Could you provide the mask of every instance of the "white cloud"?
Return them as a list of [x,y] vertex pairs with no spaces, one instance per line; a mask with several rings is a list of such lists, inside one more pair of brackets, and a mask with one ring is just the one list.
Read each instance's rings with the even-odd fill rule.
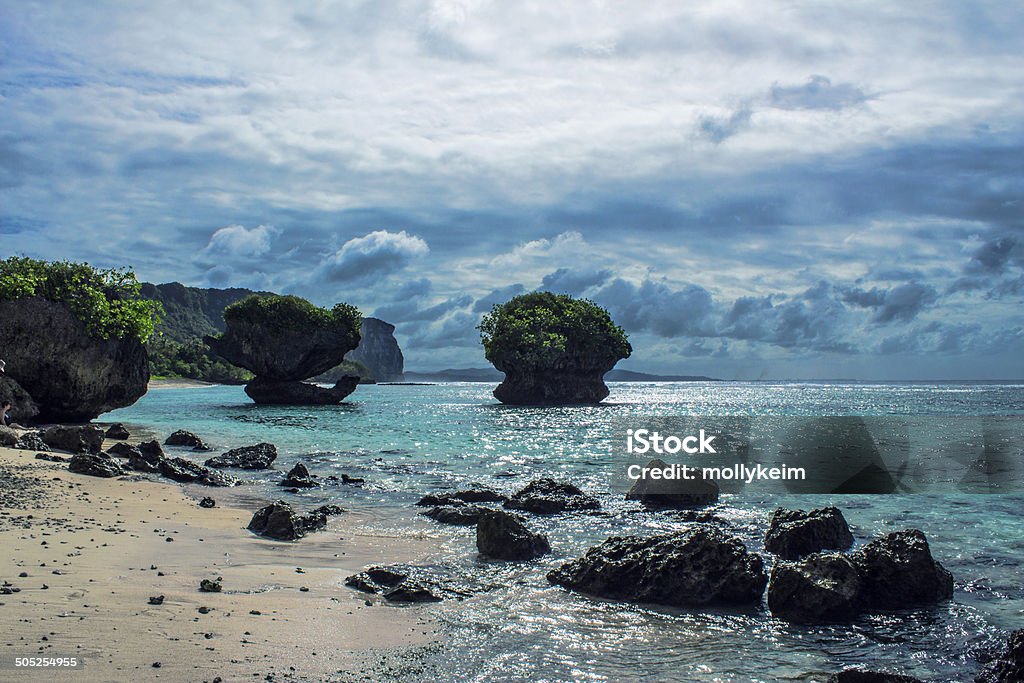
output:
[[273,238],[280,234],[280,230],[272,226],[262,225],[248,230],[243,225],[229,225],[217,230],[211,235],[208,243],[203,253],[207,256],[255,257],[264,255],[270,251]]
[[378,230],[361,237],[354,238],[348,241],[334,253],[324,259],[318,271],[318,276],[333,282],[349,282],[372,279],[390,274],[399,270],[408,264],[412,259],[426,255],[430,251],[427,243],[420,237],[409,234],[405,231],[393,232]]

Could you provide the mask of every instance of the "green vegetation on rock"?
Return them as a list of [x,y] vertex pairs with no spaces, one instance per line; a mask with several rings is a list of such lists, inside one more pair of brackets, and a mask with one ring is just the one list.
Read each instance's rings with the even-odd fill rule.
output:
[[140,298],[140,285],[131,269],[98,269],[86,263],[49,262],[23,257],[10,257],[0,261],[0,301],[15,301],[26,298],[37,297],[66,305],[75,317],[84,324],[88,334],[99,339],[135,339],[144,343],[152,334],[162,312],[159,303]]
[[607,311],[589,300],[545,292],[535,292],[518,296],[503,304],[495,305],[479,325],[486,358],[500,370],[526,372],[563,368],[612,367],[618,360],[629,356],[632,350],[624,330],[613,322]]
[[330,309],[319,307],[304,299],[296,296],[271,294],[250,296],[227,307],[223,315],[225,321],[229,326],[233,323],[256,325],[263,325],[271,321],[276,325],[289,328],[293,332],[308,331],[312,333],[327,327],[338,328],[347,328],[352,331],[357,345],[362,318],[358,308],[346,303],[339,303]]

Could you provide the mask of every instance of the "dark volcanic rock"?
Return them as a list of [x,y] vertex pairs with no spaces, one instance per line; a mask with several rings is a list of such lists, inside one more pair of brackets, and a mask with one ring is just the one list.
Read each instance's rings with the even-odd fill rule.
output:
[[118,442],[109,447],[106,452],[110,455],[115,457],[128,458],[133,453],[140,453],[139,447],[123,442]]
[[369,568],[358,574],[352,575],[345,579],[345,585],[366,592],[380,594],[395,587],[408,578],[408,574],[394,568],[375,566]]
[[6,374],[0,376],[0,402],[10,401],[12,405],[10,415],[13,423],[26,425],[39,414],[39,407],[26,390],[12,378]]
[[284,479],[279,482],[280,486],[295,488],[312,488],[319,485],[313,476],[309,472],[305,465],[301,463],[297,463],[286,475]]
[[549,581],[573,590],[605,598],[675,606],[698,606],[712,604],[759,604],[767,581],[761,557],[748,551],[741,541],[711,526],[698,524],[679,532],[649,537],[612,537],[590,550],[581,558],[563,565],[547,575]]
[[859,669],[847,669],[843,671],[831,674],[826,683],[923,683],[920,679],[911,676],[882,672]]
[[1018,683],[1024,680],[1024,628],[1013,632],[1009,637],[1006,650],[1002,653],[992,662],[975,679],[976,683]]
[[827,550],[845,550],[853,544],[853,536],[841,511],[834,507],[809,511],[777,509],[773,512],[765,538],[765,549],[784,559],[793,560],[806,555]]
[[453,492],[443,492],[432,494],[428,494],[415,503],[419,506],[443,506],[458,505],[465,503],[497,502],[502,503],[508,502],[508,497],[501,493],[485,486],[473,486],[472,488]]
[[486,512],[480,516],[477,525],[476,543],[479,553],[489,557],[506,560],[531,560],[550,552],[550,546],[546,537],[530,530],[524,525],[521,519],[504,511],[497,510]]
[[331,387],[322,387],[315,384],[298,381],[272,381],[259,379],[246,385],[244,392],[258,404],[267,405],[332,405],[340,403],[358,387],[359,377],[345,376],[340,379]]
[[126,427],[121,423],[116,423],[107,428],[105,435],[108,439],[123,440],[130,438],[130,434]]
[[[703,478],[691,480],[642,478],[637,480],[626,494],[626,499],[639,501],[648,507],[663,508],[684,508],[701,507],[714,504],[719,500],[720,489],[715,481]],[[647,463],[647,468],[662,469],[668,467],[666,463],[658,458]]]
[[432,508],[422,513],[420,513],[440,523],[453,525],[466,526],[475,525],[483,514],[491,511],[489,508],[472,505],[446,505]]
[[200,437],[193,433],[185,430],[177,430],[171,434],[165,439],[164,444],[170,446],[187,447],[191,448],[195,451],[209,451],[211,449]]
[[161,464],[165,462],[166,458],[161,451],[155,451],[148,447],[144,452],[138,448],[131,448],[128,453],[128,464],[131,469],[141,472],[154,473],[161,473]]
[[100,453],[79,453],[71,458],[68,468],[72,472],[92,476],[108,478],[119,476],[125,473],[122,465],[106,454]]
[[26,450],[30,450],[47,452],[51,449],[44,441],[40,432],[29,432],[22,435],[18,441],[14,444],[15,448]]
[[273,444],[267,443],[260,444],[232,449],[218,456],[208,459],[205,463],[208,467],[225,468],[236,468],[250,470],[268,469],[277,457],[277,449]]
[[73,453],[85,452],[94,454],[100,452],[104,438],[104,433],[102,429],[93,425],[67,426],[56,425],[45,430],[42,434],[43,441],[52,448]]
[[326,505],[318,508],[305,515],[298,515],[286,501],[277,501],[262,508],[255,513],[247,528],[257,534],[278,540],[297,540],[305,536],[307,532],[315,531],[326,526],[328,517],[342,513],[341,507],[333,505]]
[[812,554],[796,562],[778,562],[772,570],[768,586],[767,600],[769,608],[774,616],[794,623],[828,623],[848,621],[858,615],[861,587],[861,579],[854,564],[848,557],[838,554]]
[[862,601],[867,607],[882,609],[893,609],[934,603],[950,599],[953,591],[953,577],[944,567],[933,559],[925,536],[921,531],[912,529],[892,533],[872,541],[851,555],[863,582]]
[[45,461],[61,463],[65,463],[70,461],[70,458],[48,453],[35,453],[35,459]]
[[215,579],[202,579],[199,588],[200,592],[222,592],[222,585],[223,577],[218,577]]
[[179,457],[170,459],[164,458],[158,465],[160,474],[170,479],[183,483],[195,483],[210,486],[223,487],[235,485],[238,481],[220,472]]
[[86,422],[105,412],[132,404],[146,392],[149,375],[148,357],[144,345],[137,340],[112,338],[104,340],[92,336],[64,303],[53,302],[37,297],[0,302],[0,346],[7,364],[6,371],[38,404],[40,421]]
[[375,566],[345,578],[345,585],[367,593],[382,595],[389,601],[402,602],[434,602],[442,600],[428,588],[419,582],[411,579],[407,573],[396,568]]
[[538,514],[554,514],[567,511],[590,510],[600,510],[600,505],[596,498],[586,494],[573,484],[555,481],[549,478],[544,478],[532,482],[511,497],[505,504],[507,508],[532,512]]
[[216,507],[216,501],[211,497],[203,497],[199,503],[199,507],[207,509]]
[[601,403],[610,393],[602,377],[612,366],[595,369],[560,372],[549,372],[526,375],[519,375],[507,372],[506,377],[495,389],[493,395],[502,403],[512,405],[581,405]]
[[442,599],[420,583],[407,579],[395,587],[388,590],[383,593],[384,598],[389,601],[398,602],[438,602]]

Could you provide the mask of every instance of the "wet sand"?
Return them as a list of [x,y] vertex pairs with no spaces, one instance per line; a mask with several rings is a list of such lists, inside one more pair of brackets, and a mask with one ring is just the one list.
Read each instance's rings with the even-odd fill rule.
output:
[[[413,660],[436,640],[429,605],[395,606],[343,586],[344,577],[374,563],[408,562],[433,553],[435,541],[391,538],[356,533],[352,512],[332,519],[327,529],[291,544],[259,538],[244,530],[257,503],[246,504],[236,489],[184,488],[168,482],[97,478],[69,473],[66,464],[36,460],[34,452],[1,448],[0,463],[0,580],[21,591],[0,595],[0,680],[87,681],[167,680],[184,681],[386,680],[387,676],[374,662],[403,659],[404,647]],[[85,662],[83,669],[11,669],[14,656],[77,657]],[[222,593],[199,592],[201,579],[223,577]],[[201,509],[194,494],[217,498],[217,508]],[[149,598],[163,595],[163,604],[149,605]]]

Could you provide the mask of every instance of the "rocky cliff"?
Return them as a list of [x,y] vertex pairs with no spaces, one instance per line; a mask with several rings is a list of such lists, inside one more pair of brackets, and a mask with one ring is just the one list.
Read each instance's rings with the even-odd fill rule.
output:
[[0,344],[8,376],[24,388],[39,407],[38,419],[44,421],[88,421],[107,411],[133,404],[146,392],[149,375],[146,348],[136,339],[98,339],[87,332],[84,324],[73,315],[67,305],[36,297],[0,302]]
[[370,370],[372,379],[376,381],[394,381],[403,379],[404,359],[402,352],[394,335],[395,326],[376,318],[364,318],[362,322],[360,343],[357,348],[347,354],[344,359],[360,363]]

